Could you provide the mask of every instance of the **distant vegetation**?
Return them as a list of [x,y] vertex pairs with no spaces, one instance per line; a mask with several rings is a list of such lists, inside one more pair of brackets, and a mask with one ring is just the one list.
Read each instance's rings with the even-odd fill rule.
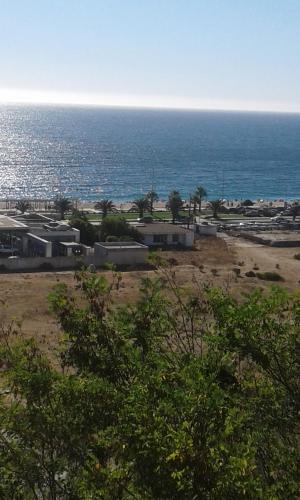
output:
[[139,232],[127,222],[125,218],[120,216],[118,217],[107,216],[102,222],[100,228],[100,241],[110,241],[113,236],[113,241],[122,240],[132,240],[139,241],[141,240],[141,236]]
[[80,241],[84,244],[90,246],[94,245],[95,242],[98,241],[98,228],[90,223],[86,215],[85,215],[80,212],[75,210],[72,214],[69,220],[69,224],[76,229],[80,230]]
[[248,199],[244,200],[241,204],[241,205],[246,207],[250,206],[254,206],[252,205],[254,204],[252,200]]

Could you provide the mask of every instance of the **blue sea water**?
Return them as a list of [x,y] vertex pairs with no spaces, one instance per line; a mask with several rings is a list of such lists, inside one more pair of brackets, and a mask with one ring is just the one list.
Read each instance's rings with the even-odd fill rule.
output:
[[200,184],[205,185],[210,198],[223,197],[228,199],[255,198],[300,198],[300,115],[290,114],[156,110],[87,107],[17,106],[0,106],[0,198],[33,197],[53,197],[58,194],[89,200],[96,200],[104,197],[116,200],[131,200],[148,191],[153,186],[161,198],[165,199],[170,190],[177,189],[186,197]]

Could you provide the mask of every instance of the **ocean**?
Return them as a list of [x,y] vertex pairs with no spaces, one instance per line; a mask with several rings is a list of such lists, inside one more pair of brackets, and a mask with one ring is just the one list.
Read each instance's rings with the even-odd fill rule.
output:
[[258,199],[300,198],[300,114],[284,114],[233,112],[210,112],[83,107],[43,106],[9,106],[0,106],[0,198],[52,198],[59,195],[91,201],[107,198],[117,201],[133,200],[150,190],[152,185],[162,200],[166,199],[169,192],[174,189],[179,190],[185,199],[200,184],[206,187],[209,198],[243,199],[247,198]]

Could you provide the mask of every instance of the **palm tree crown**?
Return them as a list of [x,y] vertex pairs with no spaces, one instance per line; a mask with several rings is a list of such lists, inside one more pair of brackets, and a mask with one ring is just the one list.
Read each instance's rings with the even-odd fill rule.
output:
[[198,203],[199,205],[199,197],[195,194],[191,196],[190,201],[190,205],[192,205],[193,209],[193,214],[196,214],[196,208]]
[[146,198],[148,199],[149,203],[149,209],[152,215],[153,211],[153,206],[154,202],[158,201],[159,199],[158,194],[153,190],[152,190],[147,193]]
[[138,209],[139,213],[139,217],[142,218],[144,214],[145,211],[149,210],[149,200],[147,197],[143,197],[138,199],[137,199],[133,202],[134,206]]
[[115,207],[112,200],[104,199],[95,204],[95,208],[102,211],[102,214],[103,218],[106,217],[109,212],[113,211],[113,210]]
[[72,203],[70,199],[65,197],[57,197],[54,202],[54,207],[60,214],[62,221],[64,218],[65,213],[71,210],[72,208]]
[[218,217],[218,213],[223,205],[224,203],[221,199],[217,199],[215,200],[211,200],[208,205],[209,205],[209,207],[213,212],[213,217],[216,218]]
[[205,188],[201,185],[200,185],[196,188],[195,195],[198,200],[197,202],[199,205],[199,212],[201,212],[201,207],[203,198],[207,197],[207,192]]
[[171,211],[172,215],[172,222],[175,223],[175,219],[179,217],[179,212],[183,206],[183,202],[179,192],[177,191],[171,191],[169,195],[167,204],[167,208]]

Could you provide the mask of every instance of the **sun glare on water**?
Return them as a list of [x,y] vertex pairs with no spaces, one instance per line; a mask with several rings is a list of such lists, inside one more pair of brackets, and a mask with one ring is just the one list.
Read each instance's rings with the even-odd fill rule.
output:
[[224,100],[209,98],[204,99],[173,96],[165,96],[124,94],[118,95],[114,94],[82,93],[50,91],[0,88],[0,104],[30,104],[69,105],[123,107],[150,108],[177,109],[203,110],[246,111],[263,111],[270,112],[274,111],[300,113],[300,104],[297,105],[285,102],[268,102]]

